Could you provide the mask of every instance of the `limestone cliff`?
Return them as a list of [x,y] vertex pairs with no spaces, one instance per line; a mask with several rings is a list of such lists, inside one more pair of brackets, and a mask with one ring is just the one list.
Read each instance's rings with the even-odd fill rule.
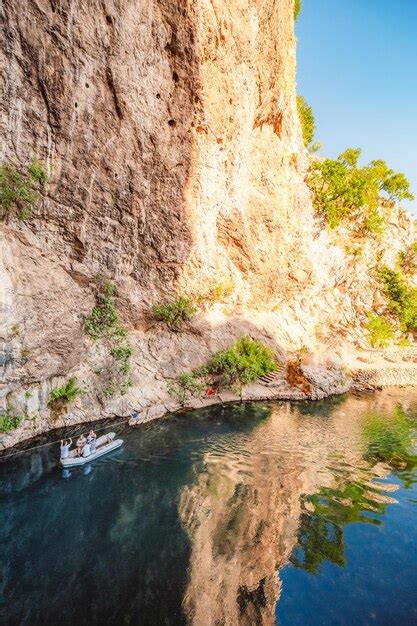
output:
[[[3,439],[2,446],[58,425],[113,414],[127,414],[132,408],[157,407],[149,416],[160,414],[174,405],[167,403],[166,380],[204,361],[210,353],[245,332],[262,338],[281,352],[306,345],[313,350],[334,350],[363,338],[362,324],[378,290],[371,271],[384,255],[393,255],[412,241],[412,221],[397,208],[382,243],[366,242],[362,260],[353,259],[316,221],[304,175],[307,164],[296,107],[293,0],[147,0],[26,0],[22,3],[3,0],[2,159],[23,164],[34,154],[47,165],[50,182],[35,212],[26,222],[1,223],[0,259],[2,406],[28,416],[19,430]],[[116,284],[118,304],[134,347],[132,385],[128,394],[99,402],[101,348],[83,333],[83,321],[94,305],[94,276],[105,275]],[[223,282],[232,286],[228,298],[200,314],[191,332],[174,335],[161,328],[149,328],[145,318],[151,304],[175,293],[198,294]],[[74,373],[87,392],[63,415],[52,416],[47,406],[50,388]]]

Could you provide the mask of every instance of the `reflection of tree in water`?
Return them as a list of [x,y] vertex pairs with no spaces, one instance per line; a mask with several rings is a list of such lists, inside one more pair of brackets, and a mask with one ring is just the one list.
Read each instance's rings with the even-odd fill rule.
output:
[[[321,488],[319,492],[304,498],[304,506],[307,510],[302,514],[297,546],[290,558],[292,564],[313,574],[317,574],[323,561],[329,561],[340,566],[345,565],[344,552],[344,526],[349,523],[358,522],[378,525],[383,522],[376,517],[369,516],[368,511],[383,516],[387,504],[393,501],[381,493],[377,483],[372,484],[366,478],[357,476],[353,481],[342,482],[335,488]],[[376,411],[370,412],[364,417],[363,436],[365,444],[365,459],[373,465],[380,463],[386,464],[386,473],[390,471],[401,480],[406,489],[416,481],[417,455],[413,454],[413,445],[416,434],[416,422],[407,415],[401,407],[397,406],[391,415],[381,414]]]
[[[369,485],[350,482],[338,488],[323,488],[317,493],[306,498],[304,502],[305,507],[313,513],[303,513],[298,534],[298,546],[291,556],[290,561],[295,567],[304,569],[310,573],[314,574],[318,573],[321,564],[326,560],[340,566],[345,565],[344,552],[344,525],[353,522],[371,523],[377,525],[381,523],[378,519],[365,515],[365,510],[383,514],[390,499],[373,492]],[[384,501],[380,503],[382,497]]]
[[370,413],[367,417],[363,433],[367,448],[366,458],[372,462],[379,461],[387,463],[393,472],[402,482],[405,487],[409,488],[416,481],[415,469],[417,465],[417,456],[414,452],[414,447],[417,435],[417,426],[416,421],[405,413],[402,407],[398,405],[390,416],[382,415],[377,412]]

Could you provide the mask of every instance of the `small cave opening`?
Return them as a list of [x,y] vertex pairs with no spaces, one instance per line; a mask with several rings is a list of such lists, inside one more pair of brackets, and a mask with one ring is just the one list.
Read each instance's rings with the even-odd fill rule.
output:
[[171,127],[175,127],[176,125],[176,121],[174,119],[170,119],[168,122],[168,125]]

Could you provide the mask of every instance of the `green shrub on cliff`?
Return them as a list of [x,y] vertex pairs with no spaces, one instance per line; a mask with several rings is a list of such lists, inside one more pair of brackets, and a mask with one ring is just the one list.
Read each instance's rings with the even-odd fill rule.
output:
[[89,335],[96,339],[103,337],[120,336],[125,336],[126,332],[121,325],[115,302],[115,290],[113,285],[107,280],[103,281],[99,280],[99,289],[97,297],[97,303],[90,314],[85,320],[85,329]]
[[260,341],[245,336],[238,339],[226,350],[220,351],[214,354],[207,364],[188,373],[183,373],[174,381],[167,384],[168,393],[182,403],[192,397],[201,396],[208,385],[214,384],[218,389],[232,389],[236,391],[241,391],[243,387],[265,375],[276,370],[277,366],[273,350]]
[[369,332],[369,340],[372,346],[376,348],[386,348],[393,338],[393,331],[389,322],[383,317],[371,314],[368,316],[368,320],[366,327]]
[[400,252],[398,258],[398,263],[402,271],[408,274],[413,274],[417,272],[417,240],[405,250]]
[[26,169],[19,168],[12,163],[4,163],[0,165],[0,206],[1,208],[0,217],[3,220],[15,215],[18,220],[23,220],[28,217],[36,205],[40,198],[39,190],[48,180],[48,178],[42,164],[36,159],[32,159]]
[[5,434],[11,432],[17,428],[22,422],[23,418],[15,415],[8,412],[4,415],[0,415],[0,433]]
[[358,164],[361,153],[360,149],[348,148],[335,159],[325,159],[312,161],[307,181],[313,194],[313,201],[316,211],[325,218],[331,228],[335,228],[343,221],[350,218],[355,220],[358,224],[359,230],[377,233],[382,232],[384,220],[379,211],[379,205],[384,194],[391,200],[414,199],[409,190],[409,183],[403,174],[398,174],[389,168],[385,162],[380,160],[374,161],[362,167]]
[[295,0],[294,5],[294,18],[295,22],[298,18],[302,7],[302,0]]
[[168,383],[167,388],[169,395],[170,395],[180,402],[183,403],[190,398],[201,396],[204,392],[206,385],[196,374],[183,372],[175,381]]
[[60,403],[69,403],[82,393],[82,389],[77,386],[77,378],[74,376],[70,377],[65,385],[58,387],[51,390],[49,398],[49,404],[52,405],[60,401]]
[[163,322],[172,330],[175,331],[179,330],[184,323],[192,320],[196,313],[196,306],[190,299],[183,297],[178,297],[175,301],[152,305],[152,316],[155,320]]
[[218,386],[226,389],[237,388],[241,389],[243,386],[247,385],[265,375],[276,370],[276,361],[274,355],[273,350],[261,342],[249,337],[241,337],[233,343],[228,350],[220,351],[213,355],[206,368],[207,372],[211,375],[217,378]]
[[107,381],[102,390],[103,395],[108,398],[119,392],[124,395],[132,384],[128,377],[133,349],[127,337],[126,329],[122,326],[116,305],[114,285],[107,280],[99,279],[98,284],[97,303],[90,314],[85,320],[85,329],[88,334],[95,339],[104,339],[107,346],[108,352],[112,359],[111,367],[107,367]]
[[303,140],[305,147],[309,147],[312,143],[314,138],[315,130],[315,119],[312,107],[308,104],[303,96],[299,95],[297,97],[297,103],[298,113],[302,129]]
[[388,305],[391,312],[398,316],[403,332],[412,331],[417,331],[417,288],[408,284],[407,280],[401,271],[384,268],[381,272],[381,278],[383,282],[385,291],[388,301]]

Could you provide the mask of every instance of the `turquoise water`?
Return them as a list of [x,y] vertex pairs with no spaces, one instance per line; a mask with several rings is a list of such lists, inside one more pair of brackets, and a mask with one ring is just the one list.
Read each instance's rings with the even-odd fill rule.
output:
[[[417,492],[416,481],[417,395],[384,393],[360,397],[350,396],[320,403],[236,405],[186,413],[136,429],[112,425],[124,440],[123,448],[67,476],[56,465],[57,445],[24,452],[0,461],[1,533],[0,622],[5,625],[94,624],[253,624],[314,625],[417,624]],[[59,438],[51,432],[50,441]]]

